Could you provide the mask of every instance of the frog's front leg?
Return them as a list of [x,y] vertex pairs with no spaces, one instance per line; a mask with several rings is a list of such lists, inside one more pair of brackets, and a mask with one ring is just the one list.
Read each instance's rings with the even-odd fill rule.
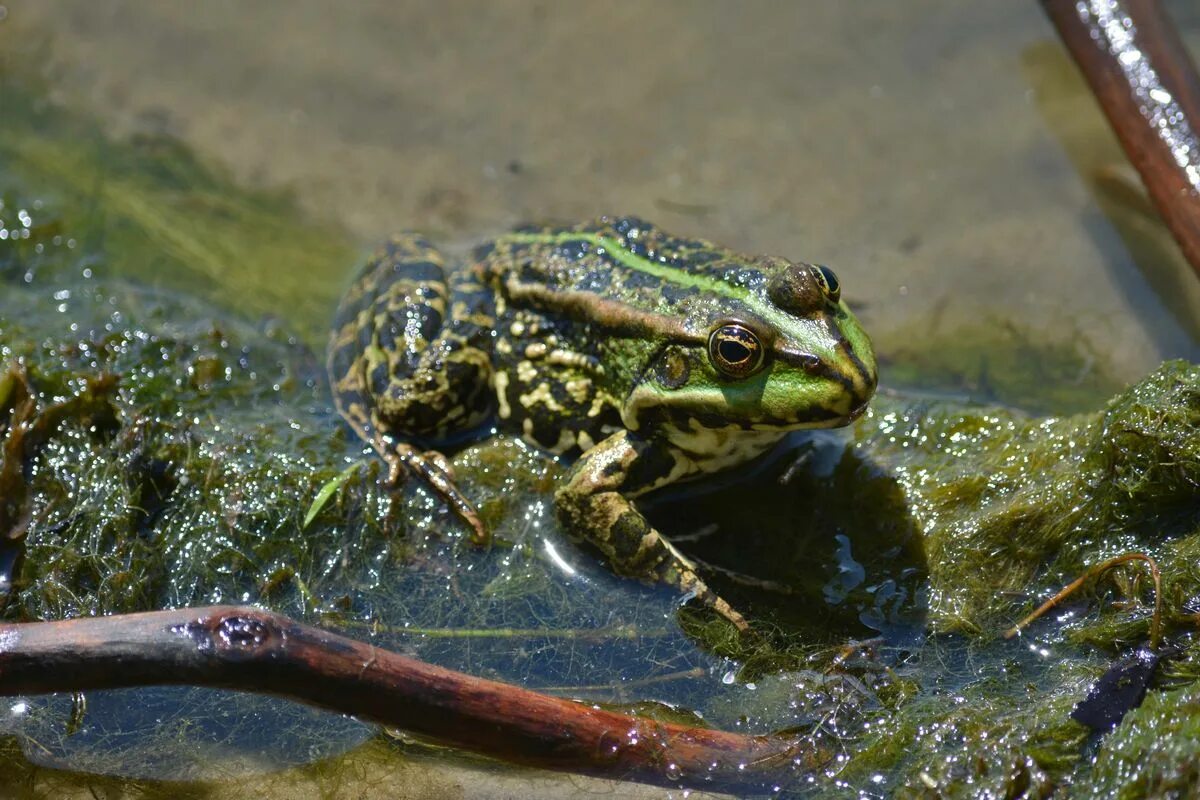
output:
[[379,441],[373,443],[376,450],[388,465],[389,471],[387,482],[390,487],[400,486],[406,475],[415,475],[448,504],[471,529],[471,542],[477,545],[488,545],[491,541],[491,535],[480,519],[475,508],[456,485],[450,463],[440,452],[429,450],[423,451],[409,444],[395,441],[389,437],[382,437]]
[[556,492],[556,505],[559,518],[569,534],[590,542],[609,560],[613,571],[626,576],[665,582],[691,594],[744,632],[750,628],[744,617],[707,586],[697,573],[695,565],[659,533],[633,505],[630,498],[679,479],[693,470],[684,458],[665,446],[640,439],[626,431],[619,431],[584,453],[571,472],[567,484]]

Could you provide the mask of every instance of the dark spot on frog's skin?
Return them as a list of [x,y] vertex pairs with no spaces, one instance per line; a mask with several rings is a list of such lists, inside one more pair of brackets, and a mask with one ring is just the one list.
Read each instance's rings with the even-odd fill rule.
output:
[[369,390],[372,395],[380,395],[385,392],[389,381],[389,371],[387,362],[379,362],[371,371],[368,381]]
[[634,217],[623,217],[615,220],[612,224],[612,229],[623,238],[628,236],[631,231],[636,230],[640,232],[653,230],[653,226],[644,220]]
[[750,288],[762,285],[765,281],[763,273],[757,269],[740,264],[738,265],[731,265],[717,273],[720,279],[733,285]]
[[495,242],[489,242],[478,246],[472,251],[472,257],[474,261],[481,261],[489,257],[495,250]]
[[634,510],[628,510],[620,515],[610,529],[609,542],[612,547],[615,560],[620,564],[624,565],[631,562],[641,549],[642,539],[647,530],[647,525],[643,517]]
[[[567,415],[570,417],[586,414],[586,410],[590,403],[591,392],[588,393],[588,398],[581,409],[576,409],[577,403],[572,394],[568,389],[564,381],[555,381],[550,384],[550,392],[552,397],[556,404],[563,408],[567,409]],[[569,423],[574,420],[569,419],[565,421]],[[564,422],[560,419],[560,425]]]
[[662,279],[656,276],[636,271],[630,271],[625,274],[625,286],[629,288],[654,288],[664,286]]
[[690,368],[686,357],[675,348],[668,348],[659,359],[655,368],[655,377],[660,385],[671,390],[677,389],[686,384],[690,376]]
[[370,405],[367,395],[361,391],[357,390],[340,389],[338,393],[339,397],[339,402],[342,409],[348,409],[354,407],[366,408]]
[[454,385],[472,385],[479,381],[485,377],[480,375],[480,371],[474,364],[458,361],[450,361],[445,364],[444,371],[448,382]]
[[397,348],[397,339],[401,336],[401,332],[397,330],[395,322],[391,322],[377,329],[378,336],[377,341],[378,346],[386,352],[394,352]]
[[421,336],[426,343],[435,339],[443,326],[443,315],[429,305],[421,305],[409,309],[407,313],[408,320],[417,320],[417,327]]
[[517,159],[511,159],[507,165],[507,169],[510,174],[516,175],[521,173],[524,167],[521,161]]
[[406,279],[414,281],[443,281],[444,274],[441,266],[426,260],[422,261],[406,261],[398,262],[393,266],[392,277],[396,279]]
[[550,448],[558,443],[562,429],[559,419],[548,417],[540,405],[532,410],[528,417],[532,424],[531,436],[541,447]]
[[694,287],[686,287],[668,283],[662,284],[662,295],[670,304],[677,304],[687,298],[695,296],[699,294],[700,290]]
[[563,242],[557,246],[557,251],[563,256],[574,261],[578,261],[584,258],[591,250],[591,244],[584,240],[576,240]]
[[436,431],[443,424],[447,409],[444,407],[450,399],[446,397],[440,401],[429,404],[423,404],[415,402],[406,405],[403,414],[405,422],[405,427],[409,430],[417,432]]
[[654,440],[631,436],[630,442],[634,449],[636,456],[635,461],[628,466],[629,475],[638,477],[637,482],[632,484],[638,486],[651,482],[664,475],[668,474],[674,466],[674,460],[670,453],[669,448]]
[[648,258],[648,250],[645,244],[635,240],[627,242],[625,248],[634,255],[641,258]]
[[588,272],[581,278],[578,286],[579,290],[597,293],[601,293],[607,290],[611,286],[612,278],[612,271],[608,269],[596,269]]
[[665,264],[673,268],[685,269],[689,266],[689,262],[685,259],[674,253],[664,253],[662,250],[658,251],[656,261],[661,264]]

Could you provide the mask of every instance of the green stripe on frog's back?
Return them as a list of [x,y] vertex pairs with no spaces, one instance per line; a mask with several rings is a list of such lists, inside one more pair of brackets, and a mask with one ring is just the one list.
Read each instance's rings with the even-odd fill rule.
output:
[[[496,244],[496,248],[507,252],[508,266],[523,284],[542,283],[557,293],[574,292],[622,299],[623,304],[633,304],[652,314],[678,318],[696,310],[694,302],[723,297],[719,304],[724,316],[737,317],[740,309],[783,331],[796,324],[796,318],[780,310],[765,297],[768,275],[748,258],[705,241],[675,238],[640,220],[627,218],[577,227],[522,230],[503,236]],[[553,248],[554,261],[542,255],[536,266],[522,267],[530,252],[546,245]],[[624,273],[638,278],[622,287],[612,286]],[[693,337],[699,337],[704,331],[691,331]]]
[[618,240],[599,234],[568,231],[548,234],[516,233],[504,237],[519,243],[536,243],[563,245],[575,242],[587,242],[595,247],[597,256],[610,255],[617,263],[630,269],[685,288],[693,288],[749,303],[753,296],[747,289],[701,273],[691,271],[669,263],[652,261],[637,255],[629,250]]

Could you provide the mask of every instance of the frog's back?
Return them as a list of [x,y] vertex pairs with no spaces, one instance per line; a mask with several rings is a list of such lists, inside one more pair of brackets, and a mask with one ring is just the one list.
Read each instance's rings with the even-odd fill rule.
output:
[[[703,317],[706,325],[709,310],[728,316],[751,312],[753,297],[764,295],[770,273],[761,259],[750,258],[703,240],[675,236],[635,217],[606,217],[574,226],[524,226],[479,249],[476,256],[486,276],[500,292],[517,298],[529,297],[535,305],[539,298],[558,297],[558,303],[594,320],[618,323],[629,319],[615,313],[618,308],[682,320]],[[574,305],[562,301],[567,298],[576,298]]]

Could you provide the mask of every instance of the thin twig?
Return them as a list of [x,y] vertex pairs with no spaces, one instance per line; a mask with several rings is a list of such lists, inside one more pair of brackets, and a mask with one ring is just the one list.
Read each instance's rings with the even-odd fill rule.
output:
[[433,639],[456,639],[460,638],[497,639],[559,639],[589,641],[616,640],[636,640],[667,637],[677,635],[677,631],[673,631],[665,627],[644,629],[628,624],[613,625],[597,628],[466,628],[423,628],[387,624],[376,621],[345,620],[336,615],[331,615],[330,624],[345,630],[361,630],[376,634],[402,635]]
[[1134,560],[1143,561],[1149,566],[1155,589],[1155,607],[1151,621],[1150,644],[1151,651],[1157,649],[1161,634],[1162,601],[1161,578],[1159,568],[1155,560],[1145,553],[1129,553],[1108,560],[1087,570],[1084,574],[1066,586],[1046,601],[1033,612],[1004,633],[1004,638],[1010,639],[1018,635],[1024,628],[1071,595],[1087,582],[1099,576],[1111,568]]

